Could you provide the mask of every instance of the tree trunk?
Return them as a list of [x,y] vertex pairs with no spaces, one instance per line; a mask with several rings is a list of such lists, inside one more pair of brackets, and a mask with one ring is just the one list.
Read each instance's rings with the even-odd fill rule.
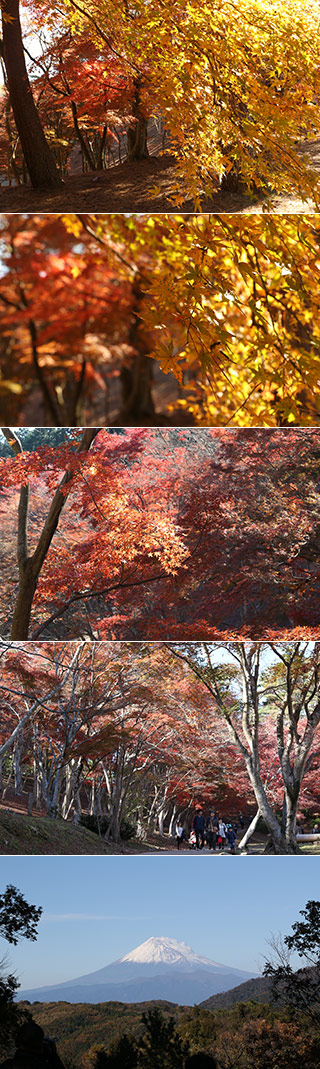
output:
[[13,616],[11,635],[12,640],[19,640],[28,638],[29,625],[34,595],[37,586],[38,576],[35,576],[31,560],[28,560],[25,566],[23,576],[20,580],[18,593]]
[[155,417],[155,409],[152,394],[153,372],[153,362],[148,354],[152,351],[152,340],[141,319],[141,307],[144,297],[141,280],[138,274],[134,281],[132,289],[134,302],[128,340],[133,353],[127,359],[120,372],[120,377],[122,392],[122,406],[119,418],[124,421],[133,419],[142,420]]
[[[11,639],[16,640],[27,639],[34,595],[40,574],[54,535],[57,529],[61,513],[66,501],[66,495],[62,489],[73,480],[73,473],[72,469],[67,469],[54,495],[35,550],[32,557],[28,556],[28,525],[29,485],[21,485],[18,515],[18,541],[17,554],[19,569],[19,588],[13,616]],[[83,433],[77,451],[88,452],[99,430],[87,428]],[[10,441],[14,453],[18,456],[23,452],[21,443],[12,429],[3,427],[2,432],[5,438]]]
[[137,77],[134,81],[135,88],[132,112],[135,121],[128,129],[127,135],[128,159],[143,159],[149,156],[147,141],[147,121],[141,109],[141,79]]
[[110,822],[106,833],[104,837],[107,842],[111,840],[112,842],[117,843],[120,841],[120,827],[121,821],[119,804],[117,799],[114,804],[112,810],[110,818]]
[[297,810],[300,784],[296,786],[290,794],[286,789],[286,812],[285,835],[286,841],[291,848],[293,853],[298,853],[299,851],[296,840],[296,830]]
[[80,145],[83,156],[88,164],[89,170],[96,171],[96,168],[93,156],[86,142],[81,130],[79,126],[77,112],[77,106],[74,100],[70,99],[70,101],[75,131]]
[[287,840],[286,835],[283,833],[279,822],[267,800],[264,788],[261,782],[259,774],[256,769],[252,768],[250,758],[246,763],[249,777],[261,815],[267,827],[270,838],[270,852],[281,855],[297,853],[297,845]]
[[164,821],[166,813],[166,812],[163,808],[158,814],[158,831],[160,836],[163,836],[164,832]]
[[238,845],[238,848],[241,852],[244,851],[248,842],[254,833],[255,830],[260,818],[260,810],[258,809],[255,815],[249,825],[244,835]]
[[110,801],[110,822],[105,837],[106,842],[110,840],[116,843],[120,841],[120,829],[121,823],[122,801],[123,774],[124,754],[121,745],[119,746],[115,779],[112,790],[112,795]]
[[15,121],[32,186],[36,189],[62,186],[62,181],[57,170],[55,162],[45,137],[37,109],[33,98],[25,62],[19,11],[19,0],[1,0],[3,45],[8,84]]
[[128,155],[128,159],[140,159],[147,158],[149,155],[147,143],[147,121],[144,117],[139,117],[134,125],[129,127],[127,133]]
[[149,357],[142,354],[137,354],[131,358],[129,363],[122,367],[120,374],[120,379],[122,391],[122,407],[120,415],[121,419],[125,420],[154,418],[155,410],[152,394],[153,366],[152,360]]
[[173,810],[170,820],[169,827],[169,836],[174,837],[175,832],[175,828],[177,821],[177,809],[175,804]]

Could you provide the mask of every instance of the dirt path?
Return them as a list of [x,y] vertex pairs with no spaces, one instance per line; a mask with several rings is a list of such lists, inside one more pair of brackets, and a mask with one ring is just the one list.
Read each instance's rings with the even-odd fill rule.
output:
[[[141,161],[127,161],[106,171],[68,177],[62,190],[36,191],[28,187],[2,188],[0,195],[0,212],[42,212],[46,213],[83,212],[120,213],[124,212],[158,214],[175,211],[192,212],[193,206],[190,200],[186,201],[178,208],[171,203],[170,196],[176,184],[176,169],[174,156],[165,154],[161,156],[153,156]],[[218,193],[210,200],[202,200],[202,211],[207,212],[235,214],[260,213],[266,210],[264,202],[239,193]],[[311,201],[304,202],[297,197],[284,194],[274,198],[266,211],[278,214],[299,213],[314,214],[316,209]],[[308,145],[308,153],[315,168],[320,172],[320,138]],[[152,197],[150,191],[154,186],[161,190],[157,197]],[[305,155],[306,147],[302,144],[300,153]]]

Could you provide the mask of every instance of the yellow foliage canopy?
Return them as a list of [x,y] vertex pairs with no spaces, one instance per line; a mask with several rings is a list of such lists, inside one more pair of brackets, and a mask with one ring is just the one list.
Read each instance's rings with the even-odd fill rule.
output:
[[[184,406],[190,408],[197,423],[219,425],[233,422],[238,425],[318,424],[320,416],[320,299],[319,282],[320,260],[320,216],[238,216],[223,215],[126,217],[119,215],[83,217],[85,224],[97,237],[100,253],[117,266],[117,273],[139,275],[144,293],[141,317],[154,339],[153,355],[166,373],[172,370],[181,383],[186,372]],[[78,234],[82,225],[77,217],[67,216],[64,222]]]
[[[64,0],[63,19],[76,34],[86,30],[98,45],[107,44],[123,61],[127,70],[139,81],[142,105],[164,118],[178,162],[177,187],[173,194],[178,205],[183,196],[190,195],[198,207],[201,192],[210,194],[233,167],[251,190],[262,189],[269,196],[275,191],[297,192],[304,199],[314,194],[317,178],[308,162],[308,154],[298,155],[296,143],[302,139],[311,140],[320,129],[320,8],[315,0],[238,0],[207,0],[203,5],[194,0],[151,0],[136,0],[133,6],[120,0]],[[55,9],[51,2],[49,10],[51,19]],[[61,4],[57,15],[61,18]]]

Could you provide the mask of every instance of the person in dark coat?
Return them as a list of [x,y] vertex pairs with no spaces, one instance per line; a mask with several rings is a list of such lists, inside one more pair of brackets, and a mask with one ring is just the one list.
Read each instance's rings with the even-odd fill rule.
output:
[[197,849],[202,849],[204,846],[205,820],[204,815],[202,811],[197,811],[194,818],[193,823],[193,829],[195,833],[196,837],[196,845]]
[[44,1035],[43,1029],[32,1020],[28,1020],[19,1028],[16,1039],[16,1049],[15,1054],[0,1065],[0,1069],[65,1069],[57,1053],[54,1041],[47,1038]]
[[230,851],[233,855],[235,852],[236,834],[234,829],[230,824],[227,829],[227,840],[230,847]]
[[206,823],[206,837],[208,846],[211,851],[211,849],[215,850],[217,841],[217,820],[214,809],[210,813]]

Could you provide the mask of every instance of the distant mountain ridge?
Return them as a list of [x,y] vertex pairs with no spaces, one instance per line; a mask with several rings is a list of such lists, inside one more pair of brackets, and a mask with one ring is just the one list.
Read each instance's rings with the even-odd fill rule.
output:
[[216,962],[196,953],[187,945],[165,937],[152,937],[123,957],[96,971],[56,985],[19,992],[19,999],[34,1001],[61,1001],[94,1003],[112,1001],[131,1003],[153,1000],[167,1000],[184,1005],[192,1005],[203,1000],[216,993],[227,990],[252,977],[253,974]]
[[209,1010],[220,1009],[230,1009],[238,1002],[247,1002],[251,1000],[262,1004],[271,1002],[271,978],[267,977],[257,977],[248,980],[226,991],[214,994],[205,1000],[200,1004],[200,1008]]

